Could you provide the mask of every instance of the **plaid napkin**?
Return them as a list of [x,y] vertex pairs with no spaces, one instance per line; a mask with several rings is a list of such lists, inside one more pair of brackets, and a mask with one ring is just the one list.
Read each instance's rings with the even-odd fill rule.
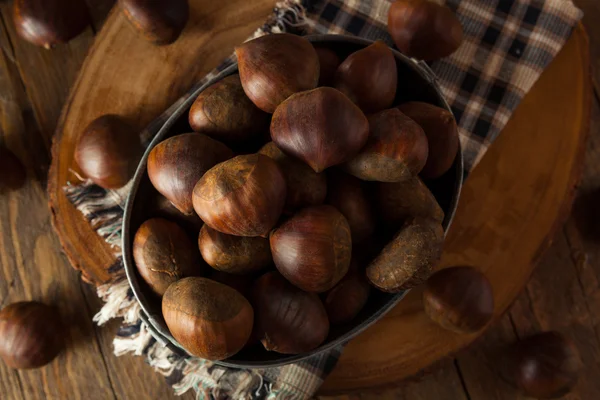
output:
[[[561,48],[583,14],[568,0],[447,0],[446,4],[457,13],[464,27],[464,44],[450,57],[430,64],[459,124],[460,137],[465,159],[465,173],[470,172],[505,125],[520,101]],[[193,388],[201,399],[255,399],[272,398],[301,399],[313,396],[334,366],[342,349],[338,348],[300,363],[277,368],[256,370],[225,368],[201,359],[176,355],[154,339],[140,318],[140,309],[124,277],[122,262],[120,258],[113,267],[114,281],[98,288],[98,293],[106,303],[94,320],[101,325],[111,318],[123,317],[124,323],[114,342],[116,355],[133,352],[145,356],[148,362],[166,377],[178,394]],[[393,46],[386,28],[390,0],[287,0],[277,4],[273,14],[254,36],[285,31],[300,34],[328,33],[354,35],[374,40],[381,39]],[[64,188],[68,197],[120,256],[120,233],[123,208],[129,185],[117,191],[106,191],[88,181]],[[190,95],[186,95],[143,131],[143,139],[148,143],[172,112]],[[233,55],[195,86],[189,93],[233,63]]]

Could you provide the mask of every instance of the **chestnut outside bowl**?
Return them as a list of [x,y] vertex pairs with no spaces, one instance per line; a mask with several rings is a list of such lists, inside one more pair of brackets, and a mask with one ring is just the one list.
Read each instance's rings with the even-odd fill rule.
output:
[[[131,288],[141,307],[141,316],[156,339],[177,353],[186,354],[185,350],[171,335],[162,316],[160,301],[152,293],[140,276],[133,261],[132,248],[135,233],[139,227],[147,218],[144,209],[144,203],[155,191],[149,180],[146,167],[148,155],[154,146],[171,136],[192,131],[188,124],[188,111],[198,95],[209,86],[229,75],[237,73],[237,63],[225,70],[201,87],[186,101],[177,110],[166,122],[152,141],[138,166],[126,205],[123,224],[123,254],[126,272]],[[405,296],[406,291],[394,294],[382,293],[374,289],[366,306],[352,322],[338,327],[332,327],[327,340],[315,350],[307,353],[295,355],[286,355],[267,351],[259,345],[245,349],[233,356],[217,363],[225,366],[258,368],[271,367],[297,362],[333,348],[348,341],[373,324],[394,307]],[[399,75],[397,97],[394,104],[410,101],[423,101],[451,111],[436,82],[435,76],[425,63],[418,62],[407,57],[394,50]],[[425,182],[435,196],[445,213],[443,228],[447,232],[456,210],[463,179],[463,158],[460,148],[451,169],[440,178]],[[330,48],[339,54],[342,58],[373,43],[361,38],[337,35],[313,35],[306,38],[312,42]]]

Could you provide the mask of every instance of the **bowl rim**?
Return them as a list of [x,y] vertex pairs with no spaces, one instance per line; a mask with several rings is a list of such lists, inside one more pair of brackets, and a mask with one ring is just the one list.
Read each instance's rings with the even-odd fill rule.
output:
[[[153,148],[167,136],[173,126],[192,105],[201,92],[210,86],[237,71],[239,65],[235,62],[230,66],[226,68],[190,94],[188,98],[180,104],[176,111],[170,116],[152,139],[137,166],[125,206],[122,228],[122,255],[126,274],[129,285],[141,309],[140,317],[154,338],[174,352],[184,356],[190,354],[175,340],[169,332],[163,332],[163,328],[157,319],[156,313],[149,309],[147,300],[135,275],[136,268],[133,260],[132,251],[129,246],[132,237],[131,222],[135,199],[140,185],[145,175],[148,157]],[[409,290],[406,290],[393,295],[392,299],[374,313],[367,319],[333,340],[318,347],[312,351],[296,355],[288,355],[282,354],[280,359],[264,361],[232,362],[227,359],[213,362],[219,365],[238,368],[256,368],[275,367],[295,363],[323,353],[347,342],[371,326],[378,321],[402,300]],[[404,55],[390,47],[396,59],[400,61],[428,82],[435,91],[441,103],[449,112],[453,113],[438,84],[438,78],[425,62],[415,60]],[[463,180],[464,161],[462,149],[460,145],[452,168],[456,168],[455,184],[448,212],[444,221],[444,232],[447,233],[455,214],[460,196]],[[303,36],[312,43],[348,43],[367,47],[376,41],[353,36],[324,34]]]

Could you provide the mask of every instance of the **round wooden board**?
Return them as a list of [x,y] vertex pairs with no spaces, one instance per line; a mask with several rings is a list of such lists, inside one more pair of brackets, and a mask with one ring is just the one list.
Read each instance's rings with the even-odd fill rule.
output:
[[[456,218],[448,236],[444,256],[440,267],[454,265],[473,265],[484,271],[494,286],[497,316],[501,315],[523,287],[541,254],[549,245],[554,233],[568,213],[582,163],[589,118],[591,91],[587,38],[582,27],[578,27],[565,47],[523,101],[500,136],[466,182]],[[110,250],[65,198],[61,188],[69,182],[77,183],[73,151],[75,139],[88,122],[105,113],[119,113],[127,116],[141,129],[171,104],[204,74],[214,67],[261,24],[271,11],[274,0],[225,0],[218,2],[207,0],[192,0],[192,19],[180,41],[168,47],[155,47],[142,41],[115,9],[99,35],[84,64],[64,110],[53,144],[53,160],[49,178],[49,193],[54,225],[69,259],[87,281],[98,284],[109,279],[108,268],[115,262]],[[336,393],[394,384],[417,373],[469,344],[480,334],[458,335],[442,330],[428,321],[422,310],[419,290],[414,290],[388,315],[348,345],[332,375],[325,381],[323,392]]]

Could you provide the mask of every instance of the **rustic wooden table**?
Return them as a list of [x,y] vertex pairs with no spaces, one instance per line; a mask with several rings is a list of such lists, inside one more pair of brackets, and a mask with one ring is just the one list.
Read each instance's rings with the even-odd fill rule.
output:
[[[115,357],[112,353],[112,340],[117,324],[99,329],[90,321],[100,305],[93,288],[81,282],[76,271],[70,268],[51,226],[45,188],[50,156],[50,144],[63,104],[86,54],[114,1],[110,0],[87,0],[93,15],[93,26],[69,44],[47,51],[32,46],[17,37],[12,22],[9,1],[0,3],[0,139],[19,155],[28,168],[30,178],[26,187],[17,194],[0,200],[0,268],[0,306],[22,299],[41,299],[58,305],[72,324],[69,334],[69,350],[48,367],[31,371],[13,371],[0,362],[0,398],[15,399],[62,398],[103,399],[174,398],[171,388],[138,357]],[[600,309],[600,249],[596,244],[600,238],[600,213],[596,212],[600,190],[600,72],[600,2],[596,0],[575,0],[586,13],[584,21],[590,37],[592,65],[595,89],[590,138],[585,161],[585,170],[571,216],[538,267],[526,288],[508,312],[478,342],[417,381],[404,383],[384,391],[336,397],[340,399],[434,399],[508,399],[523,398],[498,377],[495,364],[498,348],[532,332],[553,329],[563,332],[574,340],[581,352],[585,368],[577,386],[567,399],[600,399],[600,317],[596,316]]]

